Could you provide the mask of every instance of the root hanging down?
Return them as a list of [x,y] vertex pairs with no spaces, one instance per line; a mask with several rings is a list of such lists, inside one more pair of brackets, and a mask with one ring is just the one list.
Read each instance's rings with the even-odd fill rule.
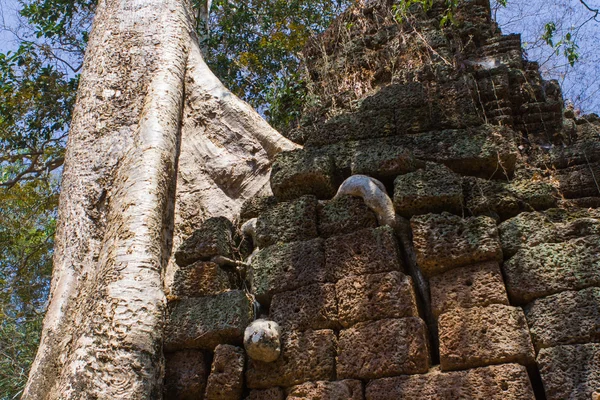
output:
[[393,203],[387,193],[384,185],[378,180],[368,176],[362,175],[353,175],[344,181],[334,197],[334,199],[344,195],[350,195],[362,198],[367,206],[376,214],[380,225],[387,225],[394,228],[396,224],[396,218]]

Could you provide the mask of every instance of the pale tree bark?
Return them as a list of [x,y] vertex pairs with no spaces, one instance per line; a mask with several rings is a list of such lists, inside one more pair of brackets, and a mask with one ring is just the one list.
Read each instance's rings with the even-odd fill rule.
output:
[[163,328],[165,308],[164,279],[174,245],[209,216],[219,215],[234,217],[242,202],[267,187],[271,159],[276,153],[296,146],[277,133],[248,106],[225,89],[209,70],[202,59],[194,31],[194,14],[190,4],[183,0],[100,0],[89,43],[65,160],[49,307],[44,322],[41,344],[24,393],[23,399],[156,399],[161,397]]

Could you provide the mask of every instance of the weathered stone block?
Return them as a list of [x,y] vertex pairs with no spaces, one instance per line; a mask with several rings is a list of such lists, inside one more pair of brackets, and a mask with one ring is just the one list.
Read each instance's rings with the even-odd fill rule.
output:
[[318,229],[321,236],[326,238],[332,236],[350,233],[367,228],[376,228],[378,225],[376,216],[365,204],[362,198],[345,195],[330,201],[318,211]]
[[282,353],[276,361],[267,363],[249,359],[247,368],[246,377],[247,386],[252,389],[263,389],[278,386],[288,387],[310,381],[333,380],[335,376],[336,337],[334,332],[329,330],[310,331],[303,332],[291,331],[284,332],[282,343]]
[[327,381],[309,382],[290,388],[286,400],[313,400],[317,399],[324,400],[364,400],[363,393],[362,382],[357,380],[344,380],[331,382]]
[[315,149],[310,150],[306,149],[301,149],[288,152],[283,152],[277,155],[272,168],[270,180],[272,190],[275,196],[279,200],[290,200],[305,195],[313,195],[320,199],[327,199],[331,198],[335,195],[339,182],[336,174],[334,161],[330,154],[324,151]]
[[273,294],[292,290],[314,283],[334,282],[334,273],[326,267],[325,260],[324,243],[322,239],[315,239],[310,241],[281,244],[274,245],[260,251],[253,257],[250,272],[250,279],[252,292],[260,303],[266,305],[270,304]]
[[519,249],[532,247],[542,243],[555,242],[557,230],[554,224],[544,213],[538,212],[525,212],[500,224],[498,228],[504,256],[506,258],[513,256]]
[[336,280],[352,275],[358,275],[399,270],[403,269],[401,264],[397,241],[391,228],[386,226],[375,229],[366,229],[347,235],[332,237],[325,241],[325,251],[326,269],[334,274]]
[[196,350],[184,350],[173,353],[167,353],[165,356],[165,375],[164,398],[168,400],[172,399],[175,400],[191,400],[202,399],[205,391],[208,372],[208,369],[204,353]]
[[566,147],[560,146],[555,146],[547,152],[539,156],[539,161],[536,162],[537,166],[543,167],[551,165],[555,168],[564,169],[576,165],[585,165],[589,163],[600,161],[600,143],[597,138],[600,127],[598,124],[589,124],[575,125],[574,121],[563,120],[563,127],[569,130],[577,130],[577,142],[573,143]]
[[305,196],[288,202],[279,203],[259,215],[256,226],[256,245],[260,248],[264,248],[279,242],[289,242],[302,241],[312,239],[318,236],[317,227],[317,199],[313,196]]
[[593,399],[593,393],[598,391],[600,387],[600,343],[578,345],[566,345],[543,349],[539,353],[537,360],[547,400],[579,399],[584,400]]
[[600,210],[586,208],[574,210],[552,209],[543,213],[539,212],[521,213],[516,217],[502,223],[498,228],[505,258],[514,255],[520,248],[530,248],[545,243],[558,243],[581,237],[600,234]]
[[499,265],[496,261],[492,261],[451,270],[430,279],[430,286],[432,313],[436,318],[443,313],[451,309],[460,308],[480,307],[492,304],[509,304],[507,295]]
[[418,312],[414,288],[411,278],[397,271],[392,272],[357,276],[349,276],[338,281],[335,286],[337,295],[340,323],[346,328],[363,321],[391,318],[418,317]]
[[522,309],[504,305],[494,304],[486,307],[477,307],[466,309],[453,309],[441,315],[438,320],[438,325],[440,348],[440,364],[443,371],[466,369],[495,364],[516,362],[526,366],[534,363],[535,355],[524,314]]
[[408,218],[414,215],[429,213],[440,213],[444,211],[462,215],[463,192],[460,175],[453,172],[446,166],[428,162],[426,168],[398,176],[394,182],[394,206],[397,213]]
[[503,270],[506,281],[507,290],[511,301],[517,304],[525,304],[537,298],[546,296],[567,290],[577,290],[600,284],[600,236],[595,235],[560,243],[543,244],[530,248],[521,249],[509,260],[503,264]]
[[175,271],[173,283],[171,287],[171,295],[175,297],[198,297],[215,295],[232,289],[232,287],[228,273],[216,264],[211,262],[199,261],[185,267],[180,267]]
[[[398,134],[412,133],[452,128],[464,128],[468,126],[476,126],[484,123],[472,99],[472,83],[467,79],[462,79],[458,81],[440,82],[434,86],[430,86],[426,89],[428,100],[424,105],[409,108],[403,107],[395,108],[395,120]],[[371,97],[385,96],[386,91],[383,90]]]
[[420,318],[410,317],[401,319],[387,319],[356,324],[351,328],[340,331],[337,364],[337,376],[341,379],[371,379],[395,375],[424,373],[428,370],[430,361],[428,347],[428,338],[425,324]]
[[264,389],[262,390],[258,389],[250,390],[250,395],[244,400],[285,400],[285,394],[282,388],[274,387],[275,388]]
[[169,315],[165,335],[165,349],[168,351],[187,348],[212,349],[219,344],[241,344],[245,328],[253,321],[253,307],[245,292],[240,290],[234,290],[214,296],[197,298],[189,298],[170,303],[169,308]]
[[436,131],[413,135],[401,138],[399,144],[407,146],[413,150],[415,157],[420,159],[444,164],[456,172],[462,175],[476,176],[488,179],[494,176],[511,176],[514,172],[518,151],[513,138],[516,134],[509,128],[489,125],[482,125],[481,127],[458,130],[450,130]]
[[233,225],[226,217],[216,217],[210,218],[203,223],[201,227],[192,234],[192,236],[185,240],[177,250],[175,254],[175,259],[177,264],[182,267],[186,266],[200,260],[209,260],[213,257],[219,255],[227,257],[232,257],[232,249],[233,241],[232,237]]
[[[364,139],[376,137],[384,137],[396,134],[395,114],[394,110],[388,109],[368,110],[361,110],[357,112],[339,114],[318,125],[316,129],[312,129],[308,132],[306,144],[311,147],[321,146],[336,143],[343,141]],[[417,118],[413,118],[413,121],[418,124]]]
[[495,222],[492,218],[483,216],[479,217],[462,218],[448,213],[430,214],[413,217],[411,221],[414,248],[418,265],[426,276],[430,277],[458,267],[480,262],[493,260],[502,261],[502,251]]
[[558,181],[559,191],[565,198],[576,198],[592,196],[600,196],[600,191],[598,187],[597,178],[600,174],[600,162],[592,163],[570,167],[563,170],[559,170],[554,177]]
[[273,196],[256,196],[250,198],[243,203],[240,212],[240,222],[244,222],[248,220],[253,218],[257,218],[260,214],[266,211],[277,204],[277,199]]
[[392,84],[384,87],[379,91],[373,95],[365,98],[362,104],[362,108],[366,110],[372,109],[377,110],[383,108],[391,108],[389,109],[422,107],[428,104],[430,94],[427,87],[422,82],[411,82],[406,84]]
[[401,376],[379,379],[373,381],[366,386],[366,400],[387,400],[392,399],[415,400],[431,399],[450,400],[534,400],[535,398],[529,378],[525,367],[517,364],[504,364],[472,369],[464,371],[442,372],[437,368],[424,375]]
[[535,300],[525,308],[525,312],[534,344],[537,350],[548,347],[565,344],[574,344],[600,341],[600,288],[593,287],[577,291],[568,291]]
[[370,176],[380,180],[384,180],[391,179],[399,175],[414,171],[424,166],[423,162],[414,158],[413,153],[404,147],[396,146],[369,146],[357,148],[353,155],[350,166],[352,175],[360,174]]
[[335,286],[334,284],[312,284],[295,290],[274,295],[272,301],[270,309],[270,317],[286,329],[304,330],[311,329],[339,329],[338,309]]
[[529,180],[517,181],[510,183],[487,180],[471,177],[464,178],[465,204],[470,213],[474,215],[487,215],[499,220],[505,220],[515,216],[524,211],[549,209],[556,206],[559,197],[554,186],[546,182]]
[[218,345],[215,349],[215,351],[210,374],[208,378],[206,390],[205,400],[241,400],[243,389],[244,366],[245,360],[244,352],[241,348],[229,345]]

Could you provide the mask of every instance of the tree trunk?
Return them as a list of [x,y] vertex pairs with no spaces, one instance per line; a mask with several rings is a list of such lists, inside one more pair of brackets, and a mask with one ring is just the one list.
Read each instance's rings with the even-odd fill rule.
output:
[[277,133],[248,106],[225,89],[203,62],[194,31],[195,23],[192,6],[184,0],[100,0],[89,43],[68,144],[64,169],[49,307],[44,322],[41,344],[24,393],[23,399],[115,399],[153,399],[161,397],[162,359],[162,336],[165,308],[164,281],[173,246],[208,217],[216,215],[234,216],[245,199],[264,189],[268,181],[271,159],[278,151],[296,147]]

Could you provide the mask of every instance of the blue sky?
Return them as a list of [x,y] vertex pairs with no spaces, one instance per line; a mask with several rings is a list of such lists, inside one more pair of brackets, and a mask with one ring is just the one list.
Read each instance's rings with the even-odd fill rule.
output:
[[18,13],[20,6],[17,0],[0,0],[0,51],[4,53],[5,52],[16,47],[17,45],[17,40],[15,36],[9,29],[17,29],[19,24]]
[[[572,99],[577,106],[581,107],[583,112],[591,112],[600,113],[600,15],[596,20],[590,19],[594,14],[588,10],[579,0],[508,0],[508,6],[497,8],[497,20],[504,33],[521,33],[525,51],[529,60],[539,62],[546,78],[557,79],[561,84],[566,99]],[[550,21],[555,21],[557,28],[555,43],[565,34],[570,32],[579,46],[580,57],[573,68],[568,64],[563,56],[557,56],[550,47],[546,45],[539,38],[544,34],[544,25]],[[590,0],[585,3],[592,8],[600,9],[600,0]]]

